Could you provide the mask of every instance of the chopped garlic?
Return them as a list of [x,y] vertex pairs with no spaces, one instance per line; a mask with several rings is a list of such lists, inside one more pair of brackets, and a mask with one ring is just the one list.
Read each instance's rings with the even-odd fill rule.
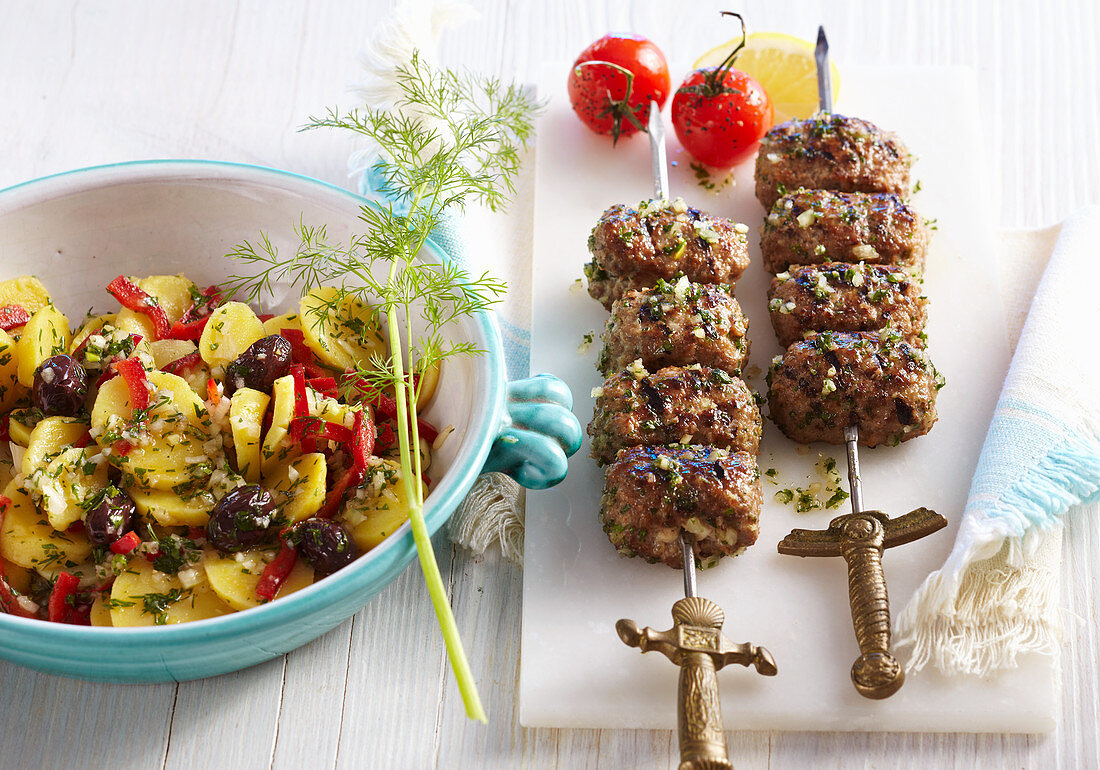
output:
[[801,228],[806,228],[811,226],[815,222],[816,214],[812,209],[807,209],[796,217],[796,221]]

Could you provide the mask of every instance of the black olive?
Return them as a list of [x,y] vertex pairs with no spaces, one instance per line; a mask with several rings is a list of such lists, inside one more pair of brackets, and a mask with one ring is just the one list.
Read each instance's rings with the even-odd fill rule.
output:
[[84,522],[85,531],[89,540],[100,545],[110,545],[117,541],[131,529],[136,513],[135,505],[128,495],[123,492],[117,492],[113,495],[105,494],[102,500],[88,512]]
[[312,518],[304,521],[294,528],[293,540],[298,544],[300,555],[307,560],[316,571],[323,574],[330,574],[350,564],[358,555],[357,549],[344,528],[336,523],[321,519]]
[[255,342],[226,367],[224,392],[227,397],[238,389],[246,387],[270,394],[275,380],[286,374],[292,360],[292,348],[290,342],[280,335],[270,335]]
[[208,522],[207,531],[210,544],[222,552],[238,552],[258,545],[270,536],[270,529],[276,518],[277,509],[270,493],[260,485],[252,484],[232,490],[217,502]]
[[87,392],[87,375],[81,364],[66,353],[46,359],[35,371],[32,389],[32,399],[34,406],[47,415],[75,416],[82,410]]

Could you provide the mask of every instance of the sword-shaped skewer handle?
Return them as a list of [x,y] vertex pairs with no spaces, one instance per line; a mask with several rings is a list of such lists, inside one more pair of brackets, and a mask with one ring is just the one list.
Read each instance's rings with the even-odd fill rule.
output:
[[849,516],[841,528],[841,550],[848,567],[849,597],[853,625],[861,655],[852,666],[851,679],[858,692],[866,698],[879,699],[889,697],[904,684],[904,673],[900,665],[890,652],[890,613],[886,581],[882,565],[885,531],[882,522],[871,512]]

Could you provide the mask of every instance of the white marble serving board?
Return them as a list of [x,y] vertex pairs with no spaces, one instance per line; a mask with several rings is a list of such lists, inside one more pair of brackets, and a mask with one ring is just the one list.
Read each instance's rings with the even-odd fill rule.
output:
[[[913,203],[926,218],[936,220],[924,287],[930,299],[930,353],[948,381],[938,400],[940,420],[929,435],[900,446],[862,451],[865,504],[896,516],[924,504],[948,516],[949,529],[886,553],[885,566],[895,614],[950,550],[988,423],[1009,361],[995,261],[990,188],[975,77],[965,68],[844,71],[836,110],[859,115],[900,133],[919,158],[913,176],[922,183]],[[746,553],[699,575],[699,591],[724,607],[728,637],[767,646],[777,660],[779,675],[769,679],[736,665],[719,673],[727,729],[1040,732],[1054,728],[1059,683],[1053,658],[1025,657],[1018,669],[985,679],[944,677],[928,670],[912,675],[899,693],[884,702],[868,701],[855,693],[848,669],[858,653],[850,620],[844,560],[780,556],[775,545],[791,528],[824,528],[837,511],[797,512],[773,499],[775,491],[821,480],[814,468],[820,450],[843,466],[842,448],[814,444],[806,454],[767,421],[760,456],[761,469],[777,468],[779,485],[766,484],[760,538]],[[528,495],[520,694],[521,722],[529,727],[674,728],[677,669],[659,653],[642,654],[619,641],[613,626],[620,617],[661,629],[671,626],[670,607],[682,594],[681,572],[617,556],[596,520],[602,480],[584,445],[571,462],[569,477],[558,488]],[[582,424],[591,419],[591,389],[602,381],[593,365],[600,345],[578,353],[584,333],[601,329],[607,314],[599,304],[571,286],[582,273],[588,232],[601,212],[613,202],[636,203],[652,194],[648,147],[645,135],[622,141],[617,149],[588,131],[571,113],[565,91],[565,66],[547,68],[541,93],[551,101],[538,130],[534,235],[532,370],[554,372],[571,385]],[[685,155],[669,129],[672,192],[705,210],[749,224],[752,264],[735,291],[751,323],[752,363],[762,371],[779,349],[766,313],[767,276],[760,266],[757,232],[764,212],[753,196],[752,162],[736,169],[736,184],[716,195],[697,186]],[[762,392],[767,388],[759,373],[748,384]]]

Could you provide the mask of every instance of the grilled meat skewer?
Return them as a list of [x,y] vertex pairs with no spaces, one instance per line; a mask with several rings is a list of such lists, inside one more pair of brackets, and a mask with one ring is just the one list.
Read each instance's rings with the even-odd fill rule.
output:
[[743,381],[717,369],[695,365],[691,367],[666,367],[650,375],[639,364],[610,376],[598,393],[593,420],[587,428],[592,439],[592,455],[601,466],[611,463],[621,449],[640,445],[657,446],[677,443],[707,445],[757,455],[763,422],[751,392]]
[[791,266],[835,261],[895,265],[916,273],[923,269],[929,234],[928,229],[915,210],[894,193],[845,193],[826,190],[800,189],[778,198],[761,228],[761,251],[765,269],[775,274]]
[[601,505],[600,520],[613,545],[623,556],[639,556],[651,562],[660,562],[677,569],[683,567],[679,538],[682,530],[694,533],[695,556],[704,567],[713,565],[722,555],[735,555],[755,542],[759,533],[759,512],[762,505],[762,491],[755,456],[742,452],[729,452],[711,447],[674,445],[661,447],[633,447],[623,450],[607,470]]
[[795,119],[770,128],[761,143],[755,169],[757,199],[769,210],[780,196],[803,187],[851,192],[886,192],[907,196],[910,188],[909,170],[913,160],[910,152],[896,135],[862,119],[825,112],[804,120]]
[[903,341],[889,341],[874,333],[821,332],[792,345],[773,361],[767,376],[770,415],[784,434],[800,443],[820,442],[844,444],[844,429],[850,425],[858,428],[860,444],[868,447],[899,443],[927,433],[937,418],[935,399],[942,381],[922,349]]
[[642,202],[637,209],[621,204],[613,205],[601,215],[589,238],[588,247],[593,259],[584,267],[590,295],[609,309],[614,301],[631,289],[644,289],[654,286],[658,280],[673,281],[681,275],[696,283],[733,284],[748,265],[747,226],[719,217],[711,217],[678,198],[673,200],[657,199]]
[[696,363],[724,370],[738,377],[749,355],[748,322],[727,286],[691,283],[684,276],[671,284],[660,279],[654,288],[628,291],[613,304],[603,335],[604,346],[596,366],[606,376],[639,360],[650,371],[671,365],[687,366]]
[[797,266],[773,278],[768,294],[771,321],[780,345],[786,347],[813,332],[829,331],[846,332],[877,331],[888,337],[898,338],[920,347],[924,346],[923,331],[926,320],[926,300],[913,277],[900,268],[882,265],[839,263]]

